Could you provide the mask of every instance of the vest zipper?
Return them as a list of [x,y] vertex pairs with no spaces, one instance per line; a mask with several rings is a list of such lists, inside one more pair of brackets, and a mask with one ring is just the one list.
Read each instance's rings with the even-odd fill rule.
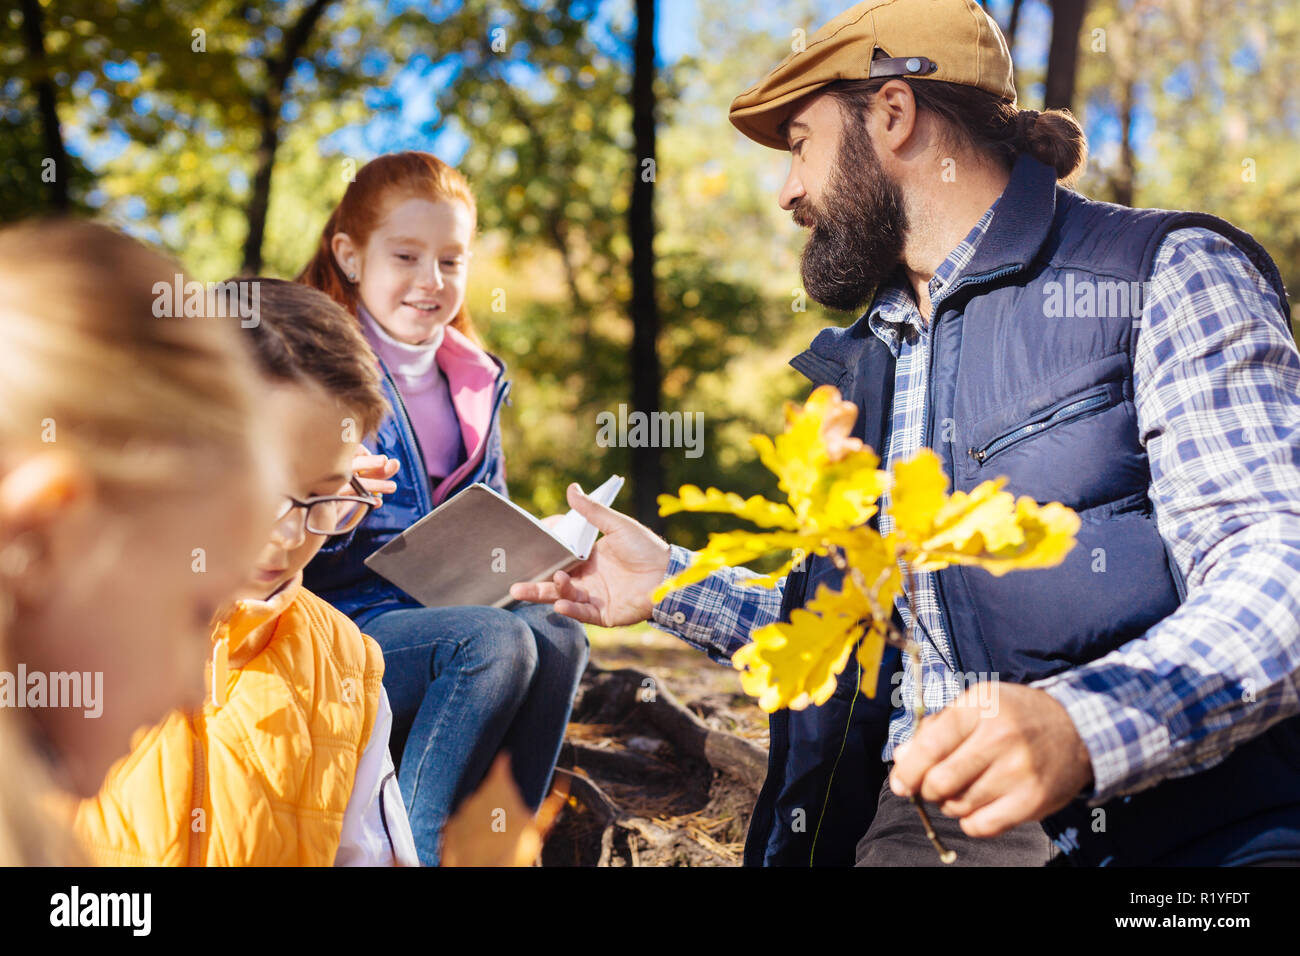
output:
[[[932,301],[927,352],[928,356],[926,390],[926,415],[922,446],[932,448],[934,411],[933,392],[935,344],[938,315],[937,303]],[[943,590],[941,572],[933,572],[936,602],[945,632],[955,671],[959,673],[963,667],[957,647]],[[945,301],[966,284],[987,283],[1023,269],[1023,265],[1015,264],[978,275],[962,276],[941,295],[940,301]],[[923,675],[917,674],[917,678],[924,688]]]
[[[946,300],[951,297],[952,293],[966,285],[978,282],[987,282],[1024,269],[1022,265],[1017,264],[978,275],[960,277],[955,284],[945,290],[941,298]],[[932,317],[935,311],[933,302],[931,309]]]
[[404,430],[408,434],[417,456],[418,469],[421,474],[423,486],[426,490],[426,510],[432,510],[433,489],[427,472],[427,468],[421,447],[399,389],[381,360],[381,368],[402,413],[402,421],[399,425],[399,434]]
[[1105,391],[1074,401],[1051,412],[1045,418],[1019,426],[987,443],[980,448],[972,447],[967,451],[970,457],[982,464],[989,458],[1008,447],[1045,429],[1052,425],[1078,417],[1095,408],[1105,405],[1108,401],[1108,396]]
[[[927,341],[926,411],[922,447],[931,448],[934,414],[934,363],[937,322],[939,314],[932,301]],[[962,666],[943,593],[941,574],[935,571],[932,576],[935,590],[936,603],[945,633],[955,672],[960,672]],[[959,279],[943,298],[947,298],[964,283]],[[1014,267],[992,274],[988,278],[1016,271]],[[924,690],[923,674],[919,673],[914,676],[921,684],[921,694]],[[920,620],[912,622],[915,629],[920,632]]]

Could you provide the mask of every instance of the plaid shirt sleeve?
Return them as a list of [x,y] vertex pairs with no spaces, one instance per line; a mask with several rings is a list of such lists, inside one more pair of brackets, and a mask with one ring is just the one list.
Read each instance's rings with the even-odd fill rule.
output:
[[1090,754],[1096,780],[1087,800],[1092,804],[1212,767],[1239,745],[1300,709],[1300,356],[1274,291],[1239,249],[1211,230],[1186,229],[1170,232],[1158,250],[1135,352],[1134,378],[1138,423],[1151,467],[1151,494],[1158,526],[1187,582],[1185,603],[1142,636],[1092,662],[1035,683],[1065,706]]
[[[732,654],[750,641],[752,631],[778,620],[785,582],[784,578],[773,588],[741,585],[742,581],[758,576],[745,568],[723,568],[697,583],[669,594],[652,608],[651,622],[657,627],[675,635],[719,663],[729,663]],[[665,580],[681,571],[695,559],[695,553],[673,544]]]

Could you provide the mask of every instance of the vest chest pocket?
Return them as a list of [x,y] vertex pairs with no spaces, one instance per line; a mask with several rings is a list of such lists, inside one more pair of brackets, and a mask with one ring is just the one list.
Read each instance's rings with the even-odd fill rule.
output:
[[1124,381],[1098,382],[1094,379],[1081,388],[1067,386],[1055,394],[1009,406],[967,430],[968,439],[957,446],[965,451],[955,461],[955,488],[968,491],[984,480],[1005,476],[1008,490],[1017,495],[1027,495],[1040,502],[1059,501],[1079,511],[1147,491],[1150,479],[1146,456],[1139,439],[1135,407],[1125,399]]
[[981,465],[1000,452],[1051,427],[1079,419],[1115,403],[1111,395],[1111,385],[1103,384],[1087,391],[1084,395],[1071,397],[1048,408],[1019,423],[1002,433],[969,448],[967,453],[969,458]]

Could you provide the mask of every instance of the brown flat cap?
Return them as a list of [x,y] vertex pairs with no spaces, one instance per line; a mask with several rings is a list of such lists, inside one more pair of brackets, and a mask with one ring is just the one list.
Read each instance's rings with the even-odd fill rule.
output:
[[994,20],[973,0],[865,0],[837,16],[809,37],[803,50],[791,53],[755,86],[738,96],[730,107],[730,121],[750,139],[776,149],[787,150],[787,141],[776,132],[798,100],[834,81],[889,76],[909,76],[977,87],[1014,103],[1016,96],[1011,58],[1004,37]]

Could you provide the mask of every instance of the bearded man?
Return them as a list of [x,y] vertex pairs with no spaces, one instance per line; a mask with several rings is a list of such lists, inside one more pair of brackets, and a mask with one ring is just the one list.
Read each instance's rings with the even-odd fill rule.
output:
[[[746,864],[928,865],[938,861],[908,798],[937,804],[936,828],[962,864],[1274,864],[1300,861],[1300,367],[1283,283],[1269,255],[1248,234],[1209,214],[1126,208],[1088,200],[1070,189],[1087,156],[1083,132],[1068,113],[1018,110],[1010,56],[997,24],[972,0],[866,0],[836,17],[731,106],[731,122],[755,142],[792,153],[780,202],[809,233],[801,268],[807,294],[835,310],[865,311],[851,327],[826,329],[791,364],[817,385],[833,384],[862,410],[854,433],[891,464],[933,447],[957,491],[1005,475],[1011,492],[1071,506],[1082,519],[1076,546],[1059,567],[998,577],[965,566],[915,574],[912,593],[898,602],[896,623],[914,628],[922,646],[920,670],[889,656],[874,700],[860,694],[853,657],[826,705],[772,715],[769,771],[749,828]],[[730,567],[653,605],[649,593],[693,558],[625,516],[590,503],[572,487],[569,502],[606,533],[587,562],[542,584],[514,586],[514,596],[605,627],[647,619],[723,661],[758,627],[788,617],[824,583],[837,588],[840,574],[825,557],[809,559],[774,591],[739,586],[751,572]],[[912,700],[919,680],[928,715],[919,726]],[[888,494],[874,523],[886,534],[892,524]],[[971,677],[997,682],[994,708]]]

